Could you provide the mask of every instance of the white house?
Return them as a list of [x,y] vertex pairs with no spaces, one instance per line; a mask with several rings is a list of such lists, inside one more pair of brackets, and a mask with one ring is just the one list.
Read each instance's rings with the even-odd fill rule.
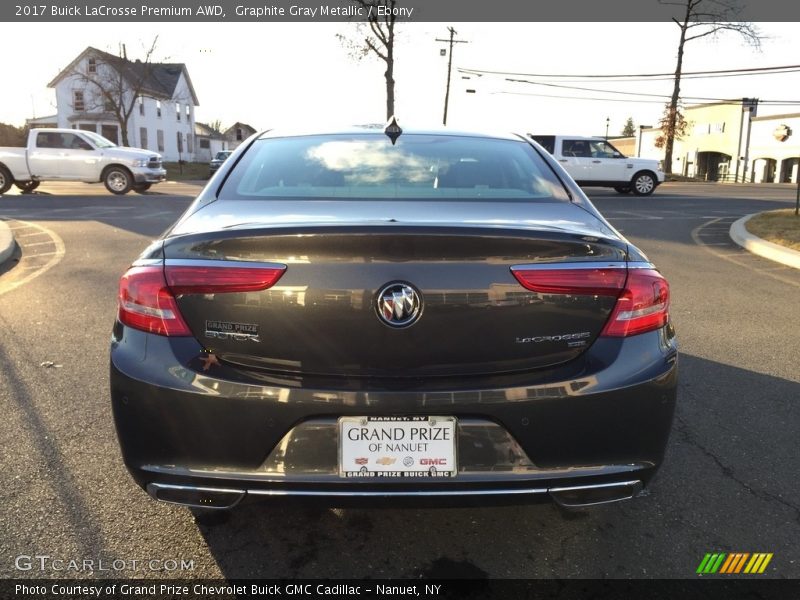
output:
[[240,122],[236,122],[222,133],[227,142],[228,146],[227,150],[232,150],[236,148],[245,140],[252,135],[256,133],[256,129],[248,124]]
[[222,133],[209,125],[201,122],[195,122],[195,138],[196,142],[195,159],[199,162],[205,162],[209,161],[219,152],[229,149],[227,140]]
[[119,113],[128,114],[127,127],[127,145],[157,151],[168,161],[195,161],[197,153],[195,134],[195,109],[199,104],[185,63],[156,63],[133,61],[88,47],[47,85],[56,91],[58,127],[93,131],[119,144],[123,144],[124,138],[120,129]]

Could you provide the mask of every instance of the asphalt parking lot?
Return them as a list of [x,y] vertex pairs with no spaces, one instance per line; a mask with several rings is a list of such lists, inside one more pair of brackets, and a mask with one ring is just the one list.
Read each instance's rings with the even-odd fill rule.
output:
[[180,214],[198,188],[188,184],[164,184],[143,195],[110,196],[99,186],[44,183],[36,193],[0,197],[0,214],[14,230],[22,251],[0,270],[0,430],[4,469],[0,469],[0,577],[90,577],[93,569],[20,568],[20,556],[46,555],[61,560],[122,561],[115,577],[268,578],[325,577],[690,578],[706,552],[774,552],[767,577],[800,578],[800,445],[797,441],[800,430],[800,272],[751,255],[732,243],[726,234],[731,223],[746,214],[793,205],[795,187],[778,185],[665,184],[651,197],[620,196],[608,190],[589,189],[590,196],[611,223],[648,254],[671,282],[674,319],[681,347],[679,404],[666,462],[644,498],[567,514],[550,505],[445,509],[324,509],[290,505],[247,505],[214,522],[196,522],[189,510],[152,502],[129,478],[119,457],[108,397],[108,344],[115,311],[117,279],[133,258]]

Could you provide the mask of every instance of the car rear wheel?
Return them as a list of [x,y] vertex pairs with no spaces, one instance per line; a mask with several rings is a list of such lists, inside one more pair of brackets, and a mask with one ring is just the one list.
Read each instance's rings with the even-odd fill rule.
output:
[[625,194],[630,193],[632,187],[628,186],[616,186],[615,185],[614,190],[621,194]]
[[8,170],[3,167],[0,167],[0,194],[3,194],[9,190],[12,184],[13,180]]
[[110,167],[103,173],[103,181],[106,188],[111,193],[120,195],[128,193],[132,187],[133,178],[130,172],[126,169],[122,167]]
[[150,189],[152,185],[151,183],[141,183],[135,184],[132,186],[134,191],[138,193],[143,193]]
[[27,180],[23,181],[14,181],[15,185],[24,193],[30,192],[36,189],[40,185],[40,181]]
[[632,190],[635,195],[640,196],[646,196],[652,194],[657,185],[655,177],[651,172],[640,172],[635,175],[632,180]]

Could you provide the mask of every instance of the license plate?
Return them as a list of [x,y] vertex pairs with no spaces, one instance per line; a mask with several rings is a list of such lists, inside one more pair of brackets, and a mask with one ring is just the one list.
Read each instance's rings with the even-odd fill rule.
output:
[[407,417],[343,417],[339,419],[339,473],[341,477],[453,477],[456,473],[456,418],[441,416],[411,416]]

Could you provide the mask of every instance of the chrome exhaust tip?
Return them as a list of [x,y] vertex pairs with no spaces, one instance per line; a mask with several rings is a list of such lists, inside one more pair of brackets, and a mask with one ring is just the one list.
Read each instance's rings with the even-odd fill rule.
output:
[[209,488],[153,483],[149,483],[146,488],[148,493],[154,500],[195,508],[226,510],[234,507],[243,499],[246,493],[243,489]]
[[641,492],[643,485],[640,480],[615,483],[557,488],[552,488],[548,490],[551,497],[561,507],[569,509],[593,506],[631,499]]

